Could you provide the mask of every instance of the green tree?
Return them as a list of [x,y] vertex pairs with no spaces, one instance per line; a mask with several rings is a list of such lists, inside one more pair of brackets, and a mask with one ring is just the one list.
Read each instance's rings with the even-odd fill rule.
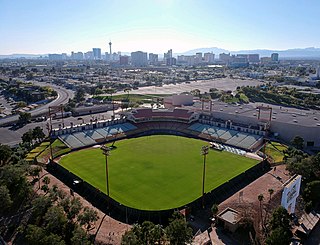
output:
[[45,176],[42,180],[42,181],[44,185],[42,185],[41,190],[45,192],[45,196],[49,191],[50,189],[48,185],[50,184],[50,178],[47,176]]
[[291,143],[294,147],[300,150],[303,149],[304,145],[304,139],[300,136],[296,136],[292,139]]
[[270,196],[269,197],[269,201],[270,201],[272,196],[274,192],[274,189],[271,188],[269,189],[268,190]]
[[47,211],[52,205],[53,203],[51,198],[47,196],[39,196],[33,200],[32,203],[33,210],[32,211],[32,219],[34,224],[40,224],[44,216]]
[[55,234],[59,234],[62,235],[66,225],[67,221],[67,220],[62,208],[58,206],[51,206],[46,213],[44,219],[45,228],[46,230]]
[[85,90],[81,87],[77,89],[75,95],[75,99],[77,103],[78,101],[78,103],[83,101],[85,98]]
[[56,234],[52,234],[52,233],[50,234],[45,236],[41,241],[44,245],[65,245],[66,243],[63,239],[63,237]]
[[23,143],[25,143],[29,146],[27,147],[31,147],[33,142],[33,132],[30,128],[30,130],[24,133],[21,138],[22,138]]
[[67,216],[67,219],[71,221],[79,214],[83,207],[83,206],[79,198],[72,198],[71,201],[69,197],[65,198],[60,202],[60,204],[63,208]]
[[320,198],[320,180],[316,180],[309,183],[307,183],[306,187],[303,194],[304,198],[307,202],[311,201],[313,206],[314,205],[318,202],[319,202]]
[[49,192],[50,188],[49,189],[48,185],[45,184],[41,186],[41,190],[45,193],[45,195]]
[[72,234],[71,243],[73,245],[88,245],[92,244],[88,239],[88,237],[86,233],[82,228],[78,227],[76,227],[73,232]]
[[282,227],[288,229],[290,229],[290,216],[285,208],[281,206],[280,206],[274,210],[271,217],[270,222],[271,229],[274,229],[278,227]]
[[33,138],[37,140],[39,142],[41,142],[45,137],[45,133],[44,135],[43,129],[38,126],[36,127],[32,130],[32,134]]
[[27,106],[27,103],[23,101],[19,101],[18,103],[17,101],[17,107],[22,108]]
[[270,235],[266,240],[266,244],[269,245],[289,245],[292,237],[292,234],[290,230],[284,229],[283,227],[279,227],[272,230]]
[[65,242],[64,242],[62,237],[56,234],[48,233],[47,231],[40,227],[33,225],[28,225],[26,232],[26,240],[27,240],[29,244],[38,245],[65,245]]
[[320,152],[316,154],[317,155],[312,156],[312,162],[311,164],[312,172],[314,175],[316,179],[320,179]]
[[280,206],[273,211],[272,216],[270,220],[269,225],[271,229],[270,236],[266,239],[266,244],[271,245],[290,244],[290,240],[292,236],[291,228],[290,223],[290,216],[287,211],[286,209],[281,206]]
[[2,185],[6,186],[9,191],[12,200],[16,207],[30,196],[32,190],[29,181],[27,180],[25,172],[27,167],[23,165],[13,165],[9,164],[0,168],[0,185]]
[[24,125],[31,121],[31,114],[26,112],[21,112],[20,114],[19,112],[19,117],[18,122],[20,125]]
[[0,213],[2,213],[6,211],[10,208],[13,202],[12,202],[9,190],[6,186],[2,185],[0,185],[0,201],[1,199],[0,206]]
[[123,236],[122,237],[121,241],[121,245],[138,245],[142,244],[138,242],[138,239],[133,230],[133,229],[130,230],[125,232]]
[[94,92],[95,95],[103,94],[103,90],[99,88],[96,88]]
[[0,167],[5,165],[5,164],[9,163],[9,162],[11,158],[12,153],[13,153],[10,147],[6,145],[4,145],[0,143]]
[[164,230],[161,225],[157,224],[158,225],[154,225],[152,229],[149,233],[150,233],[151,238],[150,242],[152,242],[152,244],[162,244],[162,242],[164,239]]
[[51,181],[50,177],[46,176],[42,179],[42,181],[45,185],[49,185]]
[[155,244],[156,240],[153,236],[153,231],[155,226],[154,223],[153,223],[149,221],[144,221],[141,226],[141,238],[139,240],[144,244]]
[[191,91],[190,90],[190,94],[194,96],[200,97],[201,92],[200,91],[199,89],[195,89]]
[[44,244],[41,242],[42,240],[46,235],[46,231],[38,226],[29,224],[26,230],[26,239],[29,244],[40,245]]
[[184,244],[189,243],[192,241],[193,234],[192,233],[192,228],[188,227],[187,223],[182,214],[176,212],[170,220],[170,221],[169,225],[165,228],[165,232],[166,236],[170,242],[170,244],[180,245]]
[[218,208],[218,204],[213,204],[211,208],[211,209],[212,214],[215,218],[219,210]]
[[98,220],[98,215],[96,211],[90,208],[86,207],[85,207],[82,213],[78,215],[78,217],[77,218],[81,226],[86,226],[86,231],[88,232],[90,230],[92,223]]
[[116,90],[111,88],[108,88],[106,91],[106,93],[110,95],[111,99],[112,106],[113,114],[112,114],[114,118],[114,107],[113,94],[114,94]]
[[263,194],[259,194],[258,197],[259,204],[260,210],[260,211],[261,222],[263,222],[262,207],[262,203],[264,199],[264,198]]
[[28,80],[32,80],[34,76],[33,77],[33,73],[29,72],[28,74],[27,72],[26,79]]
[[39,189],[41,188],[40,179],[40,173],[42,169],[40,166],[34,166],[29,168],[29,173],[31,177],[32,175],[33,180],[37,180],[35,179],[38,178],[39,185]]

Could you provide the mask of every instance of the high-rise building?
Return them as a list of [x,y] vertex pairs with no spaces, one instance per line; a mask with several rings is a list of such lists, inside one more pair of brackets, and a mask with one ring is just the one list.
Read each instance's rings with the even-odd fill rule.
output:
[[196,55],[197,58],[201,60],[202,60],[202,52],[197,52]]
[[107,52],[105,52],[105,59],[108,63],[109,62],[111,61],[110,54]]
[[261,57],[260,61],[262,64],[266,64],[271,62],[271,57]]
[[271,61],[276,62],[278,62],[279,58],[279,54],[277,53],[272,53],[271,56]]
[[84,55],[83,54],[82,52],[78,52],[76,53],[72,51],[71,54],[71,59],[74,60],[83,60]]
[[214,62],[215,54],[211,53],[205,53],[204,56],[204,61],[209,64],[215,63]]
[[176,61],[173,60],[172,53],[172,49],[171,49],[166,53],[164,53],[164,61],[167,66],[171,66],[175,64],[172,64]]
[[230,53],[226,54],[225,53],[221,53],[220,55],[219,53],[219,59],[224,62],[227,63],[231,61],[232,57],[231,58]]
[[132,66],[139,67],[143,67],[147,66],[147,53],[145,52],[139,51],[135,51],[137,52],[132,52],[131,55],[131,62]]
[[84,54],[84,58],[88,60],[93,60],[94,59],[93,52],[94,51],[89,51]]
[[101,49],[99,48],[94,48],[92,49],[93,55],[94,60],[100,60],[101,58]]
[[152,65],[157,65],[158,63],[158,54],[149,53],[149,64]]
[[119,59],[120,65],[124,65],[125,66],[129,64],[129,56],[124,55],[126,56],[124,56],[120,55]]
[[319,79],[320,79],[320,66],[318,66],[316,70],[316,78]]
[[112,59],[111,57],[112,61],[119,61],[121,54],[121,52],[115,53],[115,51],[112,55]]
[[193,55],[181,55],[177,57],[177,62],[179,65],[192,66],[196,64],[196,57]]
[[247,57],[249,63],[258,63],[260,62],[260,58],[259,54],[248,54]]
[[54,61],[59,60],[63,60],[63,58],[62,54],[48,54],[49,61],[50,60],[56,60]]

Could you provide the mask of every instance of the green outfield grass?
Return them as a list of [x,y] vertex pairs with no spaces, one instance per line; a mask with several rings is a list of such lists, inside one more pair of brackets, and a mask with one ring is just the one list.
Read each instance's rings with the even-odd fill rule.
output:
[[266,146],[265,152],[268,156],[272,158],[275,163],[282,162],[284,157],[284,155],[283,151],[287,149],[287,146],[276,142],[269,142]]
[[[160,135],[130,139],[126,139],[115,143],[116,149],[112,150],[111,154],[108,158],[110,196],[117,201],[125,205],[139,209],[146,210],[163,210],[182,206],[196,199],[201,196],[202,184],[203,158],[200,153],[202,145],[207,145],[207,142],[199,140],[175,136]],[[102,191],[106,192],[105,158],[102,152],[99,148],[92,148],[78,151],[65,156],[60,160],[60,164],[70,171]],[[225,152],[210,150],[207,158],[205,191],[208,192],[257,164],[256,160]]]

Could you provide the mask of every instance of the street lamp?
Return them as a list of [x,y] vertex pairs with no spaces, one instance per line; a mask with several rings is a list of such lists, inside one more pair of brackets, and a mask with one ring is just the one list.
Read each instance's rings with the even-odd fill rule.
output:
[[205,175],[206,159],[207,154],[208,156],[209,151],[209,147],[207,146],[202,146],[201,151],[201,155],[203,155],[203,170],[202,187],[202,205],[204,209],[205,204],[204,199],[204,193],[205,179]]
[[104,145],[100,148],[102,150],[104,155],[105,155],[106,171],[106,185],[107,195],[109,198],[109,183],[108,168],[108,157],[110,154],[110,148]]

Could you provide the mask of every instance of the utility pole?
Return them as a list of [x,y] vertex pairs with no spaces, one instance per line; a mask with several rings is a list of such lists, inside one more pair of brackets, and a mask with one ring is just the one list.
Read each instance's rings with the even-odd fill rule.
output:
[[205,192],[204,187],[205,189],[205,179],[206,163],[206,156],[208,155],[209,151],[209,147],[207,146],[203,146],[201,149],[201,155],[203,155],[203,168],[202,189],[202,204],[203,208],[205,207],[204,192]]
[[108,171],[108,156],[110,156],[110,148],[104,145],[100,148],[102,150],[104,155],[105,155],[106,171],[106,187],[107,195],[109,198],[109,178],[108,174],[109,176]]

